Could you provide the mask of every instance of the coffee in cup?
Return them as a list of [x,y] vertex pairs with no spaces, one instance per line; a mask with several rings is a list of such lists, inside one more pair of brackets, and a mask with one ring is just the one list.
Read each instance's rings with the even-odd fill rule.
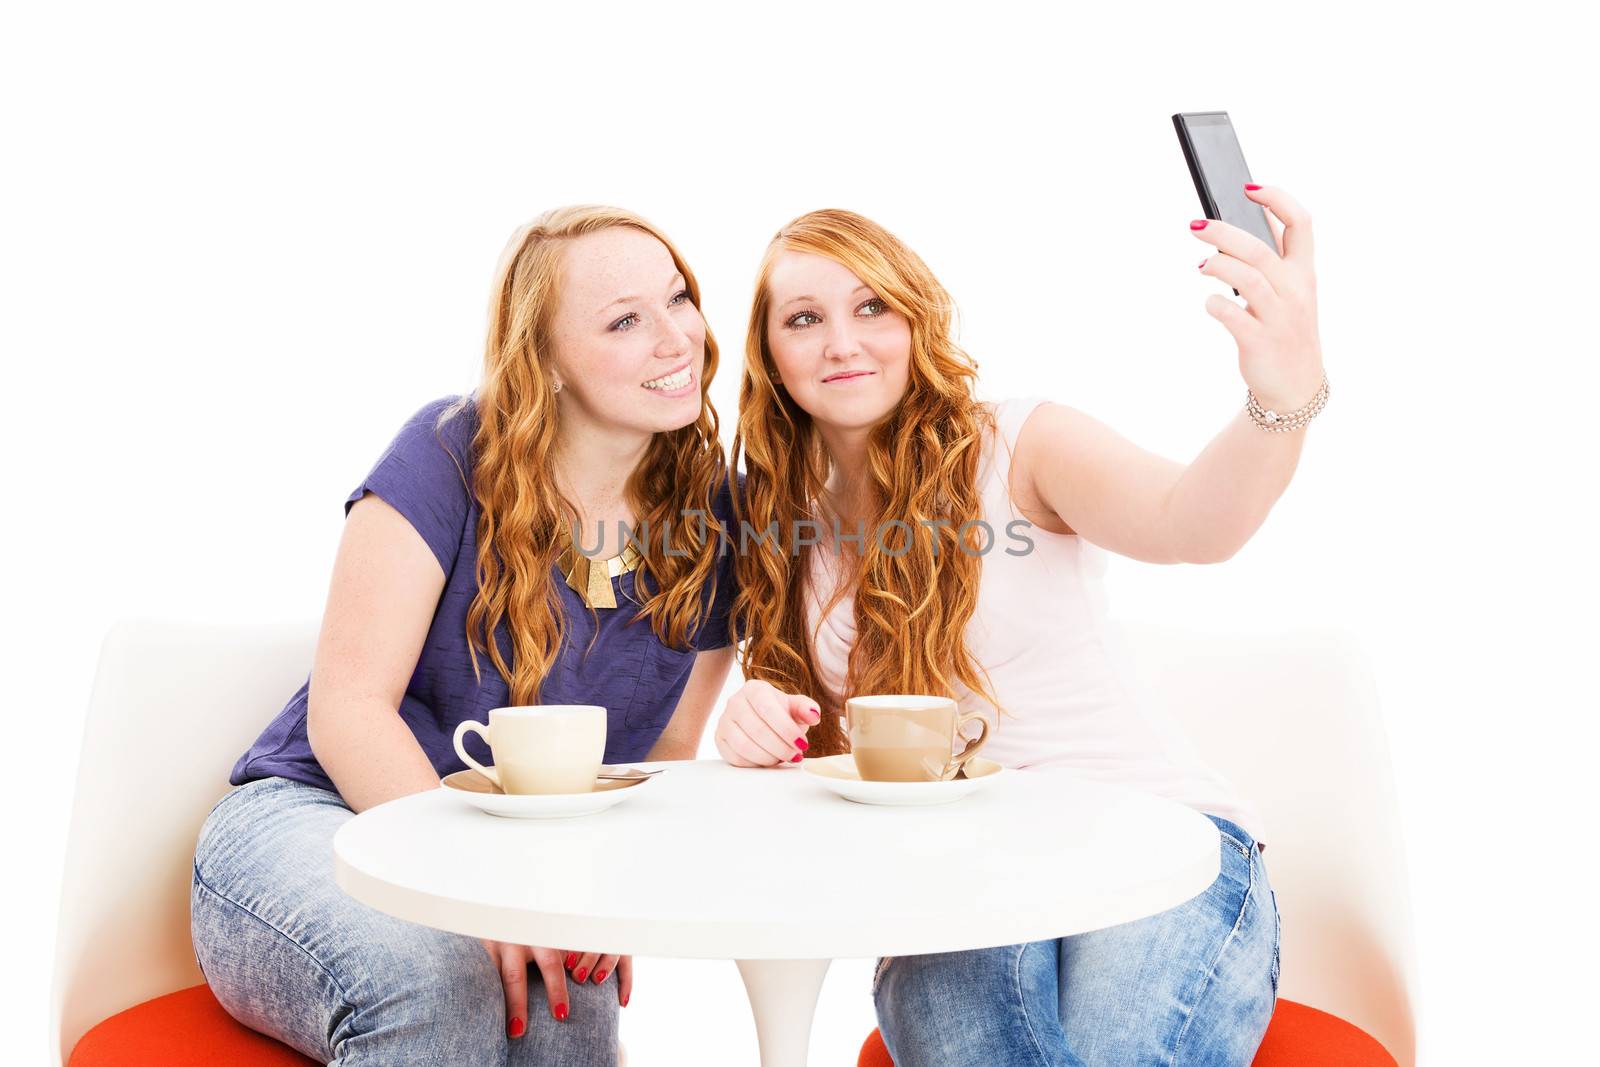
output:
[[[962,716],[955,701],[946,697],[906,695],[852,697],[846,701],[846,727],[857,771],[862,780],[904,782],[941,781],[951,779],[987,740],[988,723],[980,714]],[[969,740],[963,735],[963,728],[975,721],[981,726],[977,737]]]
[[[607,709],[594,705],[535,705],[491,709],[488,726],[470,719],[459,724],[454,735],[454,748],[463,762],[489,779],[506,795],[592,793],[604,754],[607,729]],[[478,733],[488,744],[495,764],[491,767],[482,766],[466,752],[463,741],[468,732]]]

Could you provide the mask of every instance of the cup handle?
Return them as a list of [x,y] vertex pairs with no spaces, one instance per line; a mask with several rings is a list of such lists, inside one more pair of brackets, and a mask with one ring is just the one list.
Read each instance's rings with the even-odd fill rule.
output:
[[977,738],[970,739],[962,751],[954,756],[946,769],[943,780],[951,780],[960,770],[981,748],[987,741],[989,729],[987,719],[980,714],[974,714],[966,717],[958,722],[957,730],[960,734],[966,725],[976,721],[981,728]]
[[486,743],[490,743],[488,728],[485,724],[472,720],[465,720],[457,726],[453,741],[456,753],[463,762],[483,775],[497,787],[504,791],[495,768],[483,766],[471,757],[464,748],[463,740],[466,733],[471,732],[477,733]]

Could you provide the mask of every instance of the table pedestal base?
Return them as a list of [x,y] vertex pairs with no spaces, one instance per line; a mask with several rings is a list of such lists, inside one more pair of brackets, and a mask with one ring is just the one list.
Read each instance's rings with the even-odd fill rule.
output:
[[807,1067],[809,1040],[820,990],[831,960],[736,960],[746,988],[756,1025],[762,1067]]

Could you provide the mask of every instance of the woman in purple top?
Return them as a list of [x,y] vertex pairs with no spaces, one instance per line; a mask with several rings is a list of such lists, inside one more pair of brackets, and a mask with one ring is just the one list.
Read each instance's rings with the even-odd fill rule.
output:
[[[618,1013],[632,987],[629,957],[482,941],[393,919],[348,898],[333,882],[330,838],[355,811],[438,785],[441,777],[463,767],[452,746],[454,727],[499,706],[590,702],[608,708],[607,762],[691,758],[732,660],[727,621],[732,566],[712,531],[731,522],[731,489],[707,388],[718,361],[691,270],[664,236],[637,216],[612,208],[572,207],[548,212],[513,236],[496,278],[482,381],[474,394],[430,402],[412,416],[345,504],[347,517],[310,676],[232,770],[233,789],[208,816],[196,848],[191,915],[196,957],[220,1002],[235,1018],[323,1062],[339,1064],[615,1064]],[[531,1026],[529,985],[542,988],[551,1018]],[[644,536],[642,553],[625,531]]]

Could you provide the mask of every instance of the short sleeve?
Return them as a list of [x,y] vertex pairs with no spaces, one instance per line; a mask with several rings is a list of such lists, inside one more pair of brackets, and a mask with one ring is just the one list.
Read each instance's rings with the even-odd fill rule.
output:
[[[711,535],[717,543],[718,554],[715,569],[715,588],[708,610],[696,632],[693,643],[697,651],[709,651],[725,647],[732,643],[730,635],[730,615],[735,594],[735,564],[734,547],[719,533],[714,530]],[[721,531],[730,532],[735,528],[732,505],[732,479],[725,481],[713,501],[712,514]],[[743,474],[738,476],[739,492],[743,487]]]
[[445,397],[425,405],[408,420],[362,482],[346,497],[345,513],[369,491],[377,495],[407,519],[431,549],[447,576],[451,573],[462,544],[471,501],[468,477],[472,431],[470,402],[462,405],[460,397]]

